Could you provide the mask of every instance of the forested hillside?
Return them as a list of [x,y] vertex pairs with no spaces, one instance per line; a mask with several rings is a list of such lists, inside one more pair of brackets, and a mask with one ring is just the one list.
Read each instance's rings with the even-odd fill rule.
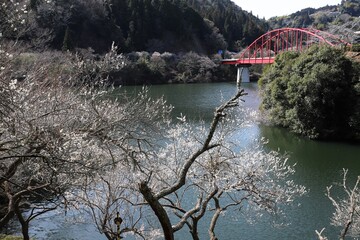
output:
[[265,20],[261,20],[254,16],[252,14],[242,10],[239,6],[229,0],[219,0],[215,1],[201,0],[185,0],[188,4],[190,6],[194,9],[203,17],[207,19],[211,20],[224,36],[229,45],[230,49],[238,49],[247,46],[257,38],[268,30],[269,26]]
[[359,0],[342,0],[341,4],[334,6],[325,6],[321,8],[317,9],[310,8],[304,9],[290,15],[286,16],[281,16],[272,18],[268,21],[270,25],[273,29],[284,27],[313,27],[317,29],[324,30],[335,34],[344,36],[350,42],[360,42],[360,37],[354,33],[360,30],[360,4]]
[[267,27],[264,21],[259,20],[250,14],[244,11],[229,0],[213,1],[193,0],[184,1],[170,0],[54,0],[50,1],[38,0],[18,0],[19,6],[25,6],[24,14],[27,19],[18,26],[14,26],[14,21],[9,21],[14,16],[7,16],[8,11],[0,6],[1,15],[0,20],[2,37],[16,39],[25,40],[37,48],[51,47],[56,49],[71,50],[78,48],[90,48],[99,53],[108,51],[113,41],[122,52],[140,51],[179,52],[194,51],[200,53],[214,53],[221,49],[235,50],[240,46],[245,46],[261,34],[265,32]]

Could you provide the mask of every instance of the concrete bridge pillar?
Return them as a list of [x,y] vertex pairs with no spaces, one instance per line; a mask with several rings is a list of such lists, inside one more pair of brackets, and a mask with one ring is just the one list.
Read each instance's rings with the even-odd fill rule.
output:
[[239,85],[241,82],[246,83],[250,82],[250,76],[249,67],[252,65],[237,65],[237,84]]

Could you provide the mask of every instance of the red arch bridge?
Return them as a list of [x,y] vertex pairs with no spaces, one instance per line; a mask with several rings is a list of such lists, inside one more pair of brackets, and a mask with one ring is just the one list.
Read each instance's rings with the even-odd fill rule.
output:
[[282,28],[269,31],[258,38],[243,51],[240,54],[239,58],[233,59],[223,59],[222,64],[236,65],[238,69],[237,81],[249,82],[249,72],[248,68],[253,64],[270,64],[274,62],[276,56],[282,52],[291,51],[296,51],[300,52],[306,50],[314,44],[326,44],[335,47],[351,45],[339,37],[326,32],[311,28]]

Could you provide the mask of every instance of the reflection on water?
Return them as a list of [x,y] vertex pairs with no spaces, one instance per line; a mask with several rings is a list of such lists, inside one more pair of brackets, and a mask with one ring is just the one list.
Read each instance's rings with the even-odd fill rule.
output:
[[[360,147],[355,145],[312,141],[292,134],[286,130],[279,128],[254,124],[241,129],[236,133],[236,137],[241,138],[242,142],[250,142],[254,139],[266,138],[270,141],[265,147],[271,150],[278,150],[289,155],[289,163],[297,163],[295,181],[299,184],[305,185],[310,191],[308,195],[298,200],[300,207],[292,207],[288,209],[288,221],[292,225],[279,229],[273,228],[270,223],[270,219],[265,217],[256,224],[252,225],[246,222],[244,216],[239,211],[229,212],[226,217],[220,219],[216,229],[220,239],[232,240],[247,239],[267,239],[271,240],[286,239],[298,240],[311,239],[316,239],[315,231],[326,227],[325,234],[331,239],[337,239],[339,229],[329,226],[329,219],[332,213],[331,203],[325,196],[325,189],[335,181],[339,181],[342,168],[348,168],[351,180],[360,174]],[[179,116],[181,112],[196,123],[199,118],[209,122],[212,118],[214,109],[222,102],[232,96],[236,90],[235,83],[216,83],[214,84],[196,84],[164,85],[152,86],[149,91],[150,95],[154,97],[164,96],[168,103],[175,107],[174,115]],[[50,213],[32,222],[32,234],[36,235],[36,240],[45,239],[106,239],[97,233],[89,218],[80,224],[72,224],[71,217],[56,213]],[[253,109],[257,109],[260,103],[256,83],[243,84],[248,95],[243,97],[245,101],[244,106]],[[200,221],[201,239],[208,239],[207,231],[208,221]],[[177,239],[190,239],[189,230],[185,229],[176,234]],[[138,92],[142,87],[126,87],[119,91]]]

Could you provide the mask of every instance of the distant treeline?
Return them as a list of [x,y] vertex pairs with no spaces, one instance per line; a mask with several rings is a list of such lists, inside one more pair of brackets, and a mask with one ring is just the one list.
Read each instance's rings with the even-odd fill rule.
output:
[[11,69],[11,79],[23,80],[35,66],[44,65],[49,66],[49,69],[47,78],[58,78],[59,82],[70,78],[80,83],[86,83],[104,81],[108,84],[115,85],[138,85],[149,84],[182,83],[216,82],[227,81],[235,81],[236,77],[236,71],[234,67],[220,64],[220,56],[216,54],[210,57],[192,52],[177,54],[166,52],[162,53],[156,52],[152,53],[144,52],[118,53],[118,49],[114,44],[112,48],[108,53],[103,55],[95,54],[84,49],[76,53],[57,51],[52,50],[39,53],[35,52],[24,52],[13,56],[14,60]]

